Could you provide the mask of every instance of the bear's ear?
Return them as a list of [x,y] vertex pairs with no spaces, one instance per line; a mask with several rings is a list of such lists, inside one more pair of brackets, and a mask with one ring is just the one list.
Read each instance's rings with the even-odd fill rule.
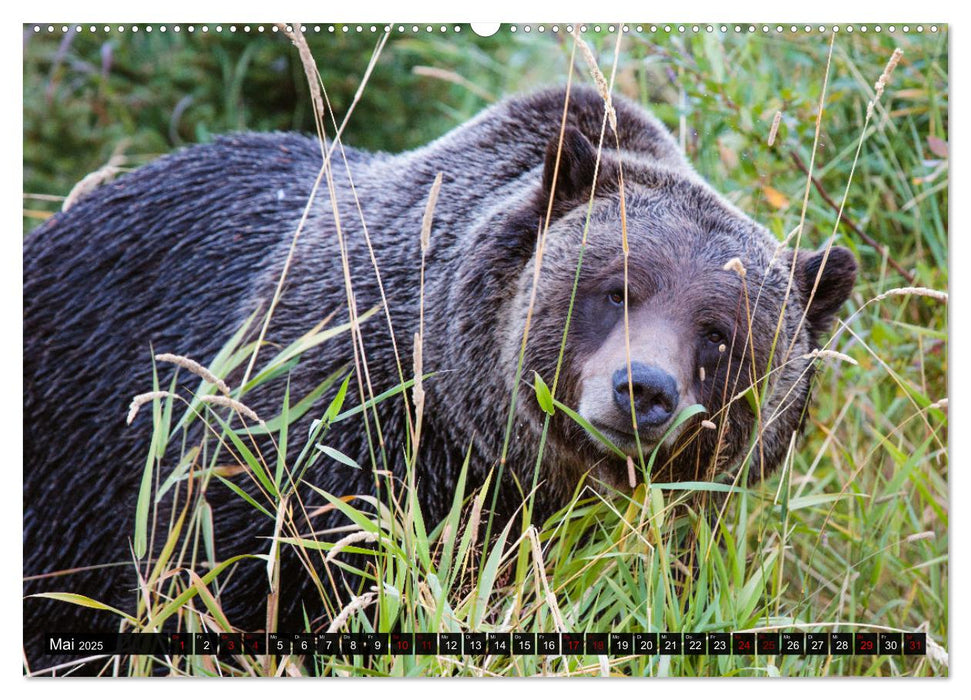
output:
[[[543,177],[543,193],[547,199],[555,186],[554,200],[560,204],[573,203],[588,197],[593,184],[596,167],[596,149],[586,137],[574,126],[565,126],[561,147],[558,133],[549,143],[546,150]],[[557,158],[559,153],[559,165],[557,169]]]
[[808,303],[806,315],[813,337],[828,330],[836,313],[852,292],[857,274],[857,262],[851,251],[842,246],[832,246],[829,250],[823,249],[814,253],[800,251],[796,257],[795,277],[804,300]]

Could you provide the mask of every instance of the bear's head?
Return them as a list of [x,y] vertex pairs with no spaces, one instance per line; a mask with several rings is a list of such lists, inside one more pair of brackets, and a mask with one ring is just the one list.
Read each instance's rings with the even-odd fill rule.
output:
[[[613,488],[625,488],[629,477],[625,454],[641,465],[656,450],[651,477],[654,481],[705,480],[734,474],[748,461],[750,479],[761,478],[779,465],[805,420],[813,369],[812,351],[830,329],[834,316],[852,291],[858,266],[848,249],[830,245],[816,252],[792,251],[716,193],[684,163],[661,162],[631,153],[612,152],[606,140],[598,164],[596,147],[579,130],[569,127],[549,144],[542,178],[530,202],[508,219],[520,226],[520,264],[501,319],[505,326],[501,366],[514,377],[527,317],[530,321],[520,388],[531,386],[534,371],[555,389],[556,399],[580,415],[593,432],[562,411],[555,411],[548,434],[546,482],[565,493],[585,474]],[[519,403],[520,423],[538,436],[546,417],[529,390]],[[706,410],[678,424],[678,415],[696,403]],[[534,286],[539,237],[543,240],[538,283]],[[540,234],[549,213],[548,230]]]

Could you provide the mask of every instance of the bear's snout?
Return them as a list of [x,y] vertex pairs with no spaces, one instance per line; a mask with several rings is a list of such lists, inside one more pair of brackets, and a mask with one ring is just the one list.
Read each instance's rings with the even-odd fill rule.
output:
[[651,366],[638,362],[631,363],[629,381],[627,368],[618,369],[613,375],[613,396],[615,404],[625,416],[629,417],[633,407],[639,429],[660,427],[669,421],[679,403],[680,398],[676,381],[669,373],[655,366]]

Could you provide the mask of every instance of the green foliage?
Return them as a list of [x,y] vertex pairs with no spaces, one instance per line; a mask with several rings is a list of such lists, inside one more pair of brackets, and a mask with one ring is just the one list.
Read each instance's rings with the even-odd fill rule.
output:
[[[266,25],[263,32],[202,31],[199,25],[191,35],[183,24],[180,32],[141,29],[91,33],[85,24],[80,32],[24,32],[24,192],[65,197],[75,183],[108,162],[115,153],[124,155],[124,165],[134,167],[182,145],[209,141],[216,134],[242,130],[315,132],[312,104],[297,51],[283,34]],[[563,52],[548,41],[544,43],[555,51],[553,63],[531,61],[537,49],[505,33],[491,39],[470,38],[467,26],[460,42],[448,33],[392,34],[343,134],[345,143],[368,150],[395,152],[414,148],[440,136],[509,91],[560,79],[566,68]],[[381,33],[346,31],[340,26],[306,34],[338,125],[348,113]],[[25,231],[35,227],[57,204],[42,200],[26,200]],[[336,133],[332,123],[326,123],[328,136]]]

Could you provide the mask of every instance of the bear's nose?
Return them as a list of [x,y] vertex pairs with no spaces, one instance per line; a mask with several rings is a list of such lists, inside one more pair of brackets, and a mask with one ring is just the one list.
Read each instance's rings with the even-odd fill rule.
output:
[[633,394],[633,404],[639,428],[658,427],[668,421],[679,402],[679,395],[676,382],[671,375],[657,367],[635,362],[630,367],[631,377],[629,383],[626,367],[615,372],[613,376],[614,394],[615,403],[625,415],[629,416],[631,408],[631,389]]

